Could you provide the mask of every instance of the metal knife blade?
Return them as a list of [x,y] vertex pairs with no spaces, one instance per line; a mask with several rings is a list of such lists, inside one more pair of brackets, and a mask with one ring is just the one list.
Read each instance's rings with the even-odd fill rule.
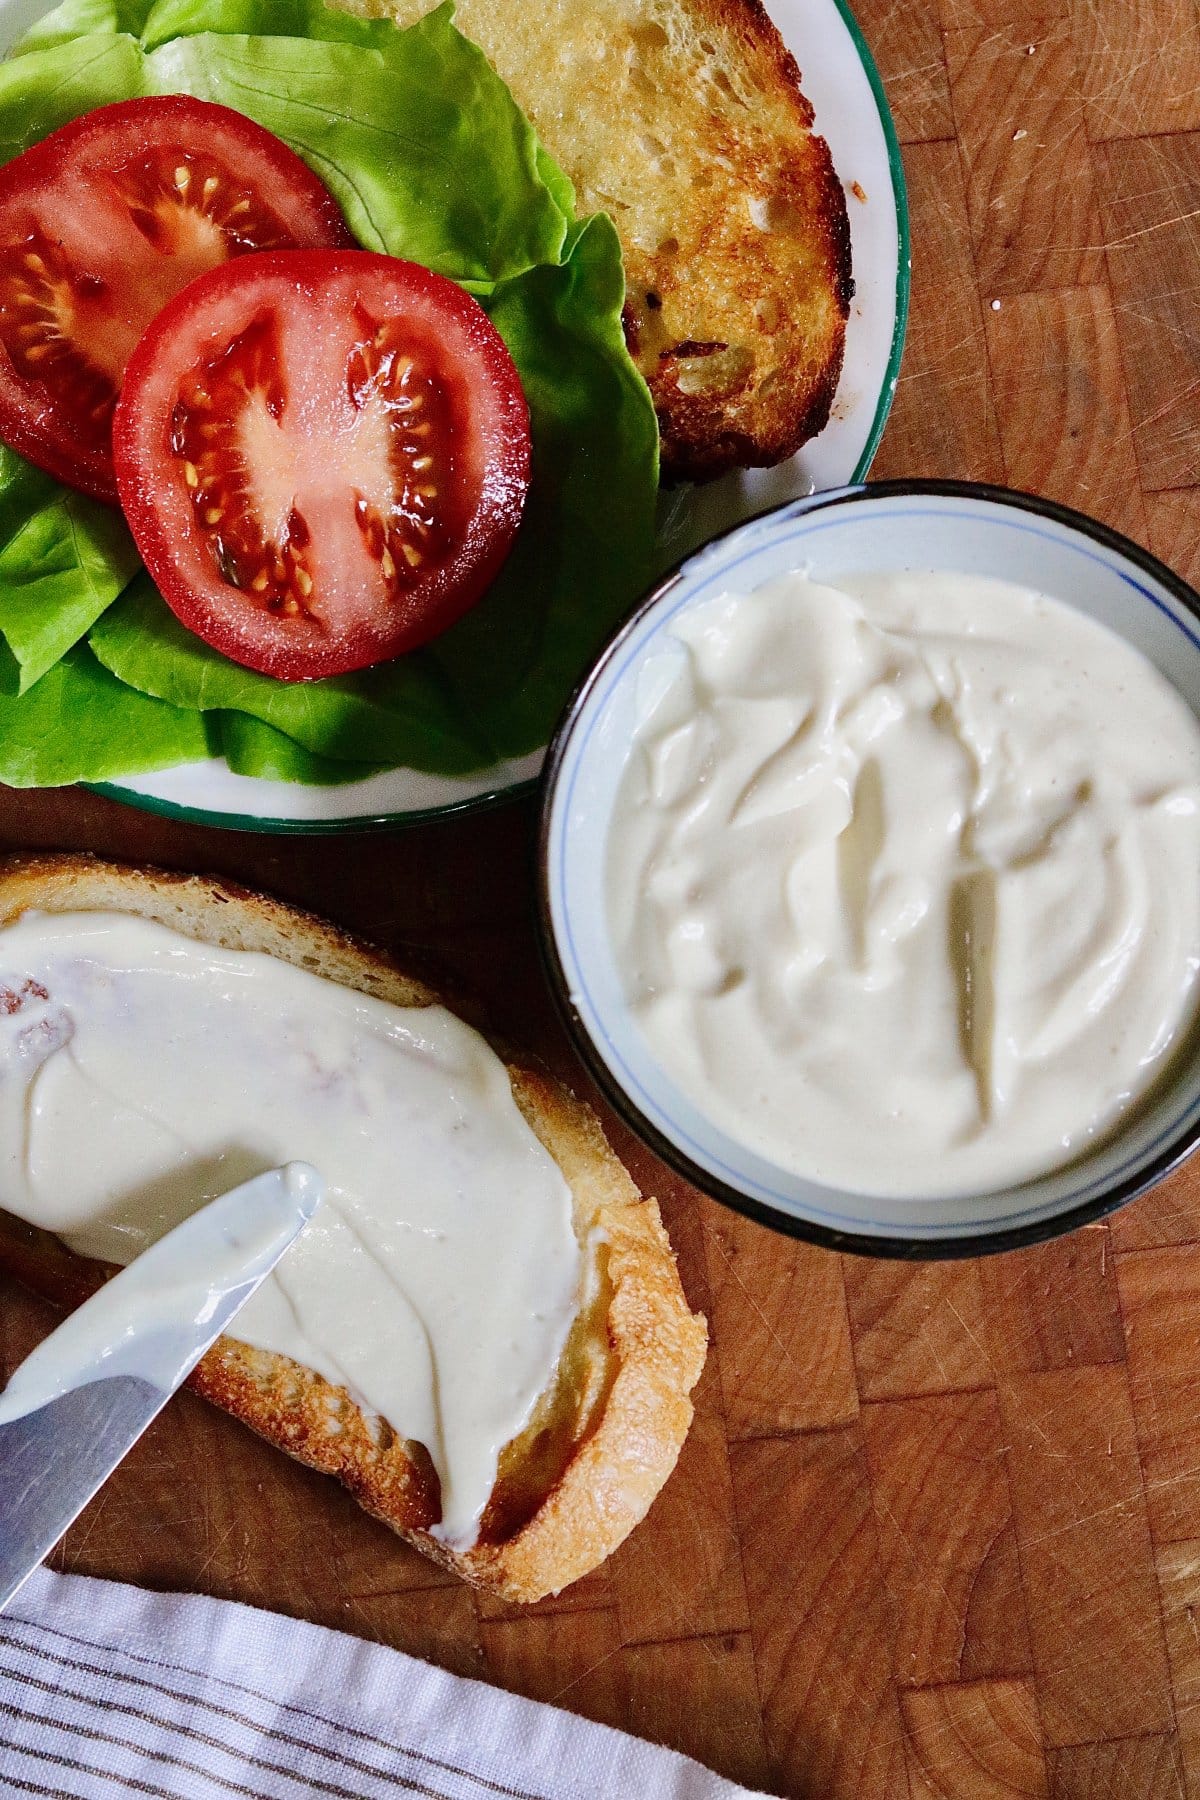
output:
[[0,1611],[57,1541],[310,1220],[323,1194],[319,1176],[304,1164],[292,1164],[260,1176],[212,1202],[145,1251],[73,1313],[18,1367],[0,1398]]

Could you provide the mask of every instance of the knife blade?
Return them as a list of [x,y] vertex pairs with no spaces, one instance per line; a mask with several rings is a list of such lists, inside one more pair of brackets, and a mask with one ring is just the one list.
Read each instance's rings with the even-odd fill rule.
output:
[[305,1164],[270,1171],[215,1200],[150,1247],[78,1308],[20,1364],[0,1397],[0,1612],[85,1506],[207,1350],[245,1304],[311,1218],[323,1194],[320,1178]]

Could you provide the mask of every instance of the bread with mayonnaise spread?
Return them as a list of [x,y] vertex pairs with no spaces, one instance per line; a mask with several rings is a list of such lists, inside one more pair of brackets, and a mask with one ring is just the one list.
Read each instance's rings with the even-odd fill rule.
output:
[[[423,1552],[472,1583],[508,1600],[528,1603],[560,1590],[602,1562],[640,1521],[674,1466],[693,1414],[689,1395],[704,1362],[705,1322],[689,1311],[655,1201],[641,1197],[588,1108],[528,1062],[509,1058],[506,1065],[517,1107],[571,1189],[574,1228],[588,1265],[582,1299],[554,1374],[521,1432],[505,1447],[475,1545],[456,1551],[430,1532],[439,1519],[438,1479],[427,1451],[361,1411],[348,1392],[288,1358],[223,1337],[196,1367],[189,1385],[300,1461],[340,1480],[365,1509]],[[406,1008],[437,1004],[440,998],[382,954],[304,912],[214,879],[119,867],[81,856],[30,856],[0,862],[0,927],[32,908],[56,914],[112,912],[148,919],[214,948],[264,952],[353,989]],[[114,1271],[75,1254],[51,1234],[0,1212],[0,1268],[59,1305],[79,1304]]]

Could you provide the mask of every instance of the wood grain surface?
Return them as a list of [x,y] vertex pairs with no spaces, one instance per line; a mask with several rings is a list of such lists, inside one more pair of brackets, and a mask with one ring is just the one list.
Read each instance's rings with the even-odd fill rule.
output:
[[[670,1744],[755,1787],[804,1800],[1182,1800],[1200,1790],[1200,1162],[1109,1222],[1017,1256],[913,1268],[829,1256],[746,1223],[684,1187],[610,1119],[612,1138],[642,1184],[660,1196],[692,1302],[710,1316],[713,1341],[694,1428],[675,1476],[640,1530],[602,1571],[529,1612],[481,1600],[395,1541],[331,1484],[294,1466],[188,1395],[175,1402],[59,1547],[58,1566],[240,1599],[347,1629]],[[1089,510],[1147,544],[1189,578],[1200,577],[1200,27],[1195,0],[859,0],[901,130],[911,191],[915,272],[908,354],[877,474],[975,477],[1037,490]],[[0,842],[73,848],[238,876],[319,910],[479,995],[495,1028],[539,1051],[571,1085],[589,1088],[557,1025],[535,957],[529,805],[403,834],[341,841],[252,838],[166,825],[83,794],[0,795]],[[12,1365],[51,1323],[44,1308],[8,1287],[0,1296],[0,1367]]]

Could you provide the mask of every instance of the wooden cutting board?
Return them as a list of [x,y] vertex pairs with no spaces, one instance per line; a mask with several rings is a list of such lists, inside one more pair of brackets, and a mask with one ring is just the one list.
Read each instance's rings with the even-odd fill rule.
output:
[[[1200,1162],[1112,1220],[1045,1248],[994,1259],[912,1269],[837,1257],[778,1238],[690,1192],[609,1121],[639,1181],[660,1195],[691,1300],[711,1318],[713,1344],[694,1428],[676,1474],[644,1525],[599,1574],[526,1613],[477,1599],[370,1521],[331,1484],[293,1466],[188,1395],[175,1402],[55,1553],[58,1566],[170,1588],[203,1589],[340,1627],[674,1745],[753,1786],[806,1800],[1003,1800],[1165,1800],[1200,1791]],[[1073,502],[1132,534],[1195,580],[1200,571],[1200,23],[1191,0],[866,0],[859,7],[897,113],[911,187],[915,277],[908,357],[877,473],[1003,480]],[[0,838],[6,846],[64,846],[236,876],[308,905],[478,992],[496,1029],[539,1050],[570,1083],[588,1089],[552,1015],[533,947],[529,805],[390,837],[312,841],[240,837],[168,825],[80,794],[0,795]],[[0,1367],[7,1371],[51,1322],[43,1307],[6,1287],[0,1306]]]

